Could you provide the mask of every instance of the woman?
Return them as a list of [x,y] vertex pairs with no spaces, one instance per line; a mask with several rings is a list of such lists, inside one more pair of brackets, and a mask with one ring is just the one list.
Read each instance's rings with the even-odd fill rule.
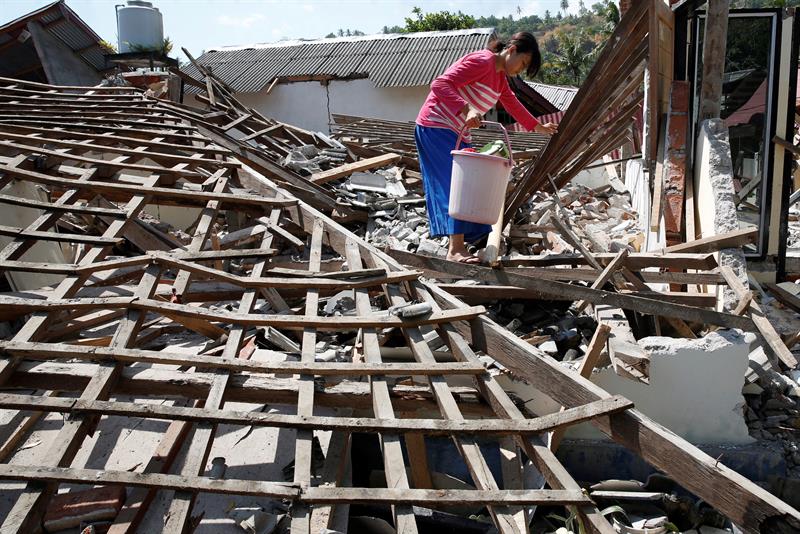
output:
[[492,48],[468,54],[449,67],[446,72],[432,82],[430,92],[417,117],[415,136],[423,179],[431,236],[450,236],[447,259],[466,263],[478,263],[480,259],[466,251],[465,240],[472,241],[488,233],[491,226],[452,219],[448,214],[452,161],[451,150],[455,149],[458,134],[464,130],[464,142],[469,146],[470,138],[469,129],[480,126],[483,114],[500,102],[505,110],[527,130],[548,134],[555,133],[556,127],[552,124],[540,124],[518,100],[508,85],[507,76],[515,76],[524,71],[532,78],[541,67],[541,57],[535,37],[527,32],[520,32],[512,36],[508,43],[495,42]]

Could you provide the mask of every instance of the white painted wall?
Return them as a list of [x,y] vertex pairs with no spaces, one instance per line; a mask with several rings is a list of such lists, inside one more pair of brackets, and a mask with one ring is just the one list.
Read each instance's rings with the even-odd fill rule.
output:
[[329,112],[379,118],[391,120],[414,121],[429,91],[429,86],[379,88],[368,79],[355,80],[333,80],[326,86],[317,81],[299,82],[276,85],[270,94],[266,94],[266,90],[256,93],[240,93],[235,96],[245,105],[254,108],[264,115],[305,129],[329,133]]
[[[741,391],[748,364],[751,338],[735,330],[712,333],[702,338],[693,340],[658,337],[648,337],[639,341],[639,346],[650,356],[650,383],[646,384],[618,376],[610,366],[593,372],[591,381],[612,394],[622,395],[634,402],[637,409],[685,439],[696,444],[747,444],[755,441],[749,436],[742,410],[745,402]],[[505,389],[526,400],[526,406],[534,413],[541,415],[558,411],[559,407],[553,401],[522,381],[512,381],[505,375],[499,375],[500,383]],[[588,422],[569,428],[567,438],[594,439],[607,439]]]

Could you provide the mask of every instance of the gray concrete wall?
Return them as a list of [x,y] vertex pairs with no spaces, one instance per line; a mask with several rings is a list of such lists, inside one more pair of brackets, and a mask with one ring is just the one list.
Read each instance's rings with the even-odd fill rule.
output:
[[73,85],[94,86],[102,80],[102,76],[93,68],[85,62],[61,41],[50,34],[35,21],[30,21],[27,26],[28,30],[32,35],[33,41],[47,77],[50,84],[59,85]]
[[[695,204],[697,227],[702,238],[736,230],[740,227],[734,200],[735,196],[728,130],[721,119],[711,119],[701,123],[696,145],[694,175]],[[744,286],[748,287],[746,261],[742,249],[723,249],[717,255],[718,263],[722,266],[729,266],[738,275]],[[721,309],[731,311],[739,300],[733,291],[726,286],[717,286],[725,289],[721,297]]]

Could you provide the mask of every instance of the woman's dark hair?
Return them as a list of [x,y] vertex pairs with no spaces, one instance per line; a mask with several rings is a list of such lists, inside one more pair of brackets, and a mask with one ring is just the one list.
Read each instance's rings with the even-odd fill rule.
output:
[[490,44],[489,49],[496,53],[515,44],[517,53],[531,53],[531,62],[526,72],[529,78],[533,78],[538,72],[541,66],[542,60],[537,41],[531,33],[527,32],[518,32],[511,37],[507,42],[496,40]]

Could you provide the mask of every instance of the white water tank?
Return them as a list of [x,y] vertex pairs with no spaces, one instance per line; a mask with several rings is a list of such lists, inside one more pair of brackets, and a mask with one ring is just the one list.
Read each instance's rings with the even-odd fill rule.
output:
[[117,15],[118,53],[135,52],[145,50],[162,50],[164,38],[162,13],[150,2],[137,0],[128,0],[126,5],[116,5]]

